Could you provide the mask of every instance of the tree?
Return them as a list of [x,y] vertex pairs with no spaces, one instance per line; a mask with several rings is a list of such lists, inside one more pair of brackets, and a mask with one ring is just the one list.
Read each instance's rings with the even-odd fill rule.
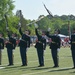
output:
[[14,2],[13,0],[0,0],[0,19],[2,20],[4,16],[4,14],[12,14],[12,10],[14,9],[13,1]]
[[[12,15],[13,15],[12,10],[14,9],[14,5],[13,2],[15,1],[11,0],[0,0],[0,30],[2,33],[3,31],[5,35],[6,32],[5,29],[6,26],[4,25],[6,25],[4,16],[5,14],[9,17],[8,18]],[[11,24],[10,23],[10,25],[11,25]]]

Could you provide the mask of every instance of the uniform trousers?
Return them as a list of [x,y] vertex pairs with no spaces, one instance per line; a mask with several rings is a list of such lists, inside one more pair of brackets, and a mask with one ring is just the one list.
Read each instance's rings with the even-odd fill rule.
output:
[[9,65],[13,65],[13,49],[11,49],[7,48],[7,52],[8,56]]
[[27,53],[27,48],[21,47],[20,48],[20,56],[21,54],[22,65],[27,65],[27,56],[26,51]]
[[44,50],[42,49],[38,49],[37,47],[37,52],[39,63],[40,66],[44,65]]
[[58,53],[57,49],[51,49],[52,59],[53,57],[54,66],[58,66]]
[[75,68],[75,49],[73,49],[72,51],[71,49],[72,55],[72,57],[74,66]]
[[1,64],[1,60],[2,56],[1,49],[0,50],[0,66]]

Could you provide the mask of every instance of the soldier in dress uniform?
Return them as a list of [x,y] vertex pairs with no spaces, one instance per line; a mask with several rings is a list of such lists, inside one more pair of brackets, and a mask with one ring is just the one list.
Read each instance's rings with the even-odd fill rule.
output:
[[73,30],[73,34],[71,36],[71,50],[73,62],[74,67],[72,68],[75,69],[75,27]]
[[50,39],[51,37],[51,40],[50,47],[53,60],[54,64],[53,68],[54,67],[59,67],[58,62],[58,50],[60,49],[61,41],[60,37],[58,35],[60,31],[59,30],[55,30],[55,34],[53,35],[49,35],[49,32],[46,33],[46,34]]
[[22,61],[22,66],[27,66],[27,53],[26,55],[27,50],[30,46],[30,31],[29,30],[25,30],[25,33],[22,33],[21,28],[21,26],[19,26],[19,33],[20,33],[22,37],[19,44],[20,48],[20,53]]
[[42,31],[42,35],[39,34],[37,28],[36,23],[35,26],[35,32],[37,37],[37,41],[35,47],[37,49],[37,53],[39,62],[39,66],[37,67],[41,67],[44,66],[44,51],[46,48],[46,38],[45,31]]
[[8,67],[9,66],[13,65],[13,50],[14,50],[16,46],[16,42],[15,33],[12,33],[12,36],[9,31],[7,31],[8,35],[8,41],[6,43],[7,52],[8,56],[9,63]]
[[1,61],[2,55],[1,50],[4,49],[4,40],[2,36],[2,33],[0,33],[0,64],[1,66]]

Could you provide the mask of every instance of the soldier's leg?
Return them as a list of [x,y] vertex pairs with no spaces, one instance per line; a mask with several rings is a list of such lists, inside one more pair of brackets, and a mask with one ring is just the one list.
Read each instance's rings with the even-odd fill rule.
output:
[[40,53],[39,49],[37,49],[37,53],[38,57],[39,65],[41,65],[41,62],[40,59],[41,61],[40,57]]
[[73,64],[75,68],[75,50],[72,50],[72,54]]
[[11,65],[13,65],[14,59],[13,49],[12,51],[11,49]]
[[8,58],[9,62],[9,65],[13,64],[12,63],[12,50],[11,49],[7,49]]
[[2,54],[0,49],[0,66],[1,64],[1,59],[2,57],[1,56]]
[[27,47],[26,49],[26,66],[28,62],[27,59]]
[[26,52],[26,48],[24,48],[23,53],[23,57],[24,61],[23,61],[25,66],[27,66],[27,57]]
[[10,57],[9,53],[9,49],[7,49],[8,61],[10,66],[10,62],[9,55]]
[[44,66],[44,51],[42,50],[40,50],[40,57],[41,65]]
[[25,62],[26,66],[28,62],[27,59],[27,51],[26,54],[26,64]]
[[14,62],[14,54],[12,49],[12,65]]
[[54,66],[58,66],[58,61],[57,50],[51,50],[53,60],[54,64]]
[[20,48],[20,52],[22,63],[23,66],[23,50],[24,49]]

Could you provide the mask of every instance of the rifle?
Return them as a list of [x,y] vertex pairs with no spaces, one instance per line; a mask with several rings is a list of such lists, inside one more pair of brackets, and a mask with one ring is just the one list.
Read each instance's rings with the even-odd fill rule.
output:
[[23,11],[19,10],[17,11],[17,15],[20,19],[19,18],[18,28],[21,27],[22,23],[22,12]]
[[[8,27],[8,23],[6,14],[4,15],[6,22],[6,29]],[[0,65],[1,65],[2,53],[1,49],[0,52]]]
[[41,16],[41,17],[34,21],[30,23],[26,24],[28,26],[32,24],[34,24],[44,18],[44,16]]
[[44,3],[43,4],[46,10],[49,15],[49,19],[51,16],[53,19],[53,15],[52,14],[48,9]]
[[5,16],[6,26],[6,30],[8,30],[8,24],[7,15],[5,13],[4,18]]
[[[9,30],[8,23],[7,15],[5,13],[4,18],[5,16],[6,25],[6,29],[9,34],[9,32],[8,28]],[[14,60],[14,55],[12,51],[12,62],[14,62],[14,61],[13,58]]]

